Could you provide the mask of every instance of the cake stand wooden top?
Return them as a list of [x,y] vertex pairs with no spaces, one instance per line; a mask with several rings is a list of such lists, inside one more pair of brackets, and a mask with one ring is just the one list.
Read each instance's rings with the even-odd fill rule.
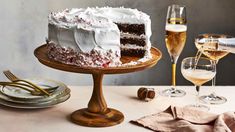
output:
[[[108,67],[104,68],[94,67],[81,67],[73,65],[64,64],[53,60],[48,57],[47,52],[47,48],[46,44],[43,45],[35,49],[34,54],[41,63],[52,68],[53,68],[65,71],[79,73],[92,74],[96,73],[107,74],[116,74],[133,72],[138,71],[154,66],[159,61],[162,56],[162,55],[161,51],[154,47],[151,47],[151,51],[152,57],[151,59],[144,62],[141,62],[137,64],[133,65],[126,65],[115,67]],[[137,57],[123,56],[122,55],[121,60],[123,64],[128,63],[132,61],[136,61],[141,58]]]

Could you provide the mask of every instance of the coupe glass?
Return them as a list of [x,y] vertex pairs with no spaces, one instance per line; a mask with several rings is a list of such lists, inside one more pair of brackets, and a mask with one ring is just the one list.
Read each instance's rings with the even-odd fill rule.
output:
[[205,110],[209,110],[209,107],[205,105],[199,104],[199,94],[200,86],[209,81],[212,80],[216,73],[216,69],[215,64],[214,62],[206,58],[198,58],[200,59],[193,57],[188,57],[183,60],[181,66],[181,71],[184,77],[184,78],[193,83],[196,87],[197,95],[196,94],[197,99],[197,103],[186,106],[187,107],[199,109]]
[[[195,38],[195,44],[198,49],[198,56],[200,57],[201,52],[203,54],[212,60],[217,64],[219,60],[220,59],[224,57],[229,53],[225,51],[221,51],[217,49],[217,45],[216,47],[218,41],[216,40],[219,38],[230,38],[231,36],[219,34],[202,34]],[[206,103],[209,104],[222,104],[226,102],[227,100],[225,97],[215,94],[215,92],[210,93],[212,94],[201,96],[200,99],[201,100]],[[215,76],[212,81],[212,86],[214,87],[216,83],[216,76]],[[208,40],[203,43],[201,43],[202,38]]]
[[187,29],[186,20],[186,10],[185,6],[177,5],[172,5],[168,7],[165,30],[166,30],[165,40],[167,49],[171,59],[172,65],[172,85],[170,89],[167,89],[161,92],[161,95],[171,97],[180,97],[185,95],[186,94],[184,91],[177,89],[176,88],[176,65],[178,58],[180,55],[184,47],[186,40],[186,33]]

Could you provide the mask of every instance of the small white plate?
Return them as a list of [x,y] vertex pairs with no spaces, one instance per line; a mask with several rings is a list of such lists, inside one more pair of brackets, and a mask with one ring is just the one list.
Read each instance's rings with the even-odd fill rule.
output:
[[35,104],[22,104],[10,102],[3,99],[0,99],[0,104],[6,106],[15,108],[28,109],[33,109],[46,108],[54,106],[60,103],[64,102],[70,98],[70,94],[67,95],[59,98],[52,99],[51,101]]
[[[15,87],[10,87],[10,86],[3,88],[4,87],[0,87],[0,104],[11,107],[18,108],[30,109],[43,108],[51,107],[55,105],[63,102],[70,98],[70,89],[64,84],[60,82],[48,79],[38,78],[33,78],[31,79],[26,79],[29,81],[35,84],[40,86],[44,86],[46,85],[54,87],[58,86],[58,88],[53,92],[51,96],[47,97],[48,96],[35,96],[31,95],[28,91],[20,89]],[[41,87],[44,88],[49,88],[47,87]]]
[[13,98],[12,98],[1,93],[0,94],[0,99],[4,100],[8,102],[22,104],[26,104],[24,105],[29,104],[27,105],[36,104],[41,104],[46,102],[46,103],[52,100],[60,98],[68,95],[69,93],[70,95],[70,90],[71,89],[67,88],[63,91],[62,90],[60,94],[58,94],[52,95],[48,97],[42,98],[44,99],[40,99],[34,100],[36,99],[32,100],[21,100]]

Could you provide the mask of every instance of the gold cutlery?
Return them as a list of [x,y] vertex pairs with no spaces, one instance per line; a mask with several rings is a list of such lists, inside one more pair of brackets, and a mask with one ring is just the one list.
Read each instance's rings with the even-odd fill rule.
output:
[[7,78],[13,82],[24,82],[32,86],[32,88],[33,88],[37,91],[43,93],[48,96],[52,95],[51,94],[47,92],[47,91],[32,83],[26,80],[21,79],[16,76],[11,72],[8,70],[7,71],[3,71],[3,72]]

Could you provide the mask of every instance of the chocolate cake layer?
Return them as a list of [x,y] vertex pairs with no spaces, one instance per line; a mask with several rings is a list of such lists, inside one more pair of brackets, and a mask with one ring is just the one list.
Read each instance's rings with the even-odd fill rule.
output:
[[120,41],[120,43],[124,45],[127,44],[132,44],[140,46],[143,46],[143,48],[146,44],[145,39],[130,38],[123,37],[125,38],[121,38]]
[[138,49],[123,49],[122,47],[121,51],[121,55],[124,56],[131,56],[144,57],[146,50]]
[[116,23],[120,31],[123,32],[134,33],[132,34],[140,35],[145,34],[145,25],[143,24],[126,24]]

